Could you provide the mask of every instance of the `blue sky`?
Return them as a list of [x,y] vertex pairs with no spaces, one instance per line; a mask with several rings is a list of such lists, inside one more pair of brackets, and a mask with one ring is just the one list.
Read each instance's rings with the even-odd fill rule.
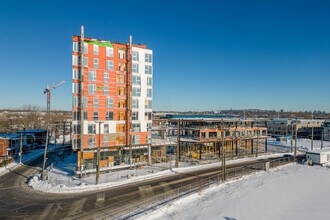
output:
[[236,0],[218,1],[99,1],[1,1],[0,14],[0,72],[1,76],[0,97],[0,108],[11,107],[18,107],[29,104],[46,107],[46,98],[43,91],[47,83],[65,80],[65,84],[52,93],[52,108],[71,110],[71,35],[79,35],[80,25],[85,25],[85,36],[116,41],[127,41],[129,35],[133,34],[133,42],[147,44],[154,52],[154,77],[153,106],[155,110],[205,110],[258,108],[262,109],[306,110],[322,110],[330,113],[330,1],[283,1],[279,0],[241,1]]

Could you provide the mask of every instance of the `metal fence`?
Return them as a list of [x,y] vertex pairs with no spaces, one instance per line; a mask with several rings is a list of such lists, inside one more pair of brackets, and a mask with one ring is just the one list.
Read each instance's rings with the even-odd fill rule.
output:
[[[200,176],[196,176],[196,181],[190,184],[181,187],[176,189],[170,190],[165,193],[149,198],[145,199],[141,202],[130,206],[124,209],[120,209],[113,211],[109,214],[102,217],[99,219],[129,219],[137,215],[155,208],[186,195],[201,191],[209,187],[223,183],[223,177],[222,172],[218,174],[204,177]],[[266,162],[259,162],[261,163],[251,165],[234,168],[227,169],[225,173],[225,180],[233,179],[237,178],[260,171],[268,169],[267,168]],[[269,168],[273,168],[290,163],[296,160],[292,157],[287,157],[283,158],[275,159],[269,161]]]

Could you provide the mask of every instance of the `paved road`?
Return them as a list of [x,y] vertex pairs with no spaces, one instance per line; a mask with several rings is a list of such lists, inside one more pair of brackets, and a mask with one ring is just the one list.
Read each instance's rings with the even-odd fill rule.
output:
[[[199,179],[198,175],[212,175],[221,169],[219,167],[215,167],[183,174],[176,174],[155,179],[125,185],[97,191],[74,194],[53,194],[37,192],[34,191],[25,184],[28,177],[39,172],[40,168],[41,158],[29,166],[22,166],[12,172],[8,173],[0,178],[0,219],[79,219],[83,218],[88,219],[94,216],[99,216],[124,209],[137,202],[140,202],[155,195],[165,192],[170,189],[175,189]],[[268,159],[265,160],[251,161],[228,165],[228,169],[234,167],[245,166],[267,161]]]

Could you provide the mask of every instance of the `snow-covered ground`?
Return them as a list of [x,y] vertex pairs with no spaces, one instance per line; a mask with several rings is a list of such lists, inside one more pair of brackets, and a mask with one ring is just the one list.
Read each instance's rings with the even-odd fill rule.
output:
[[[137,169],[128,170],[123,170],[101,174],[100,177],[99,184],[95,186],[95,174],[88,175],[80,179],[76,177],[72,176],[72,169],[76,161],[76,155],[72,154],[61,162],[55,164],[47,170],[48,181],[44,182],[40,181],[40,175],[36,175],[29,181],[29,185],[35,189],[41,191],[53,193],[74,193],[95,190],[107,188],[129,183],[137,182],[169,175],[173,175],[177,172],[185,172],[195,170],[206,169],[211,167],[220,166],[221,162],[199,165],[194,165],[186,163],[180,163],[178,168],[174,168],[174,161],[171,163],[160,163],[149,166],[145,166],[137,167]],[[225,164],[231,164],[246,161],[281,156],[284,154],[272,154],[270,155],[262,155],[257,158],[254,157],[244,158],[233,160],[228,160]]]
[[308,219],[329,220],[330,190],[329,183],[330,177],[330,169],[326,167],[291,164],[268,172],[261,171],[252,175],[243,177],[237,180],[233,180],[218,186],[214,186],[199,193],[193,194],[175,201],[160,208],[155,211],[141,215],[136,219],[140,220],[195,219],[213,219],[236,220],[241,219],[266,220],[287,220],[297,219],[301,220]]
[[[27,152],[22,154],[22,162],[23,164],[28,162],[37,157],[44,154],[44,149],[38,149],[36,150],[32,150],[29,152]],[[19,158],[17,155],[14,159],[14,161],[10,163],[3,167],[0,167],[0,176],[19,166]],[[49,145],[48,147],[48,151],[51,150],[61,147],[63,147],[60,145]]]
[[[279,148],[290,149],[291,149],[291,142],[289,141],[277,141],[274,139],[268,139],[268,145],[270,150],[282,150]],[[311,148],[311,142],[313,142],[309,139],[298,139],[297,142],[297,148],[300,150],[310,150]],[[321,147],[321,141],[319,140],[314,140],[313,145],[313,149],[320,149]],[[330,141],[323,141],[323,148],[329,148],[330,146]],[[295,140],[293,140],[292,142],[292,146],[294,149],[295,145]]]
[[[30,185],[37,190],[56,193],[70,193],[93,190],[98,189],[115,186],[120,184],[129,183],[137,181],[142,181],[147,179],[154,178],[165,175],[170,175],[174,174],[173,170],[178,171],[202,169],[209,166],[220,166],[219,162],[211,161],[201,161],[204,163],[211,163],[209,164],[193,164],[185,162],[181,162],[178,169],[174,169],[174,161],[166,163],[157,163],[150,166],[147,165],[143,166],[139,166],[135,169],[128,169],[105,173],[101,173],[99,180],[99,184],[95,186],[95,174],[87,174],[79,179],[73,175],[76,168],[77,160],[77,154],[71,154],[62,161],[58,157],[52,166],[47,169],[47,173],[48,179],[45,183],[40,181],[35,177],[30,181]],[[270,140],[268,146],[270,150],[271,154],[259,156],[258,158],[274,157],[283,155],[290,152],[290,142],[279,142],[274,140]],[[303,139],[299,139],[297,143],[298,149],[303,150],[310,148],[310,140]],[[249,158],[244,158],[233,160],[228,160],[226,164],[256,159],[254,156]],[[321,145],[321,141],[314,141],[314,147],[318,149]],[[330,142],[328,141],[323,143],[323,147],[330,147]]]

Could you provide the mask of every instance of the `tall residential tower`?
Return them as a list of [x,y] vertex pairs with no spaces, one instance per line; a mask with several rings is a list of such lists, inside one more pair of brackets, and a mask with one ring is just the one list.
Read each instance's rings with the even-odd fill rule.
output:
[[152,124],[152,78],[153,74],[152,55],[152,50],[148,49],[146,45],[142,45],[132,44],[132,38],[126,43],[113,42],[84,37],[84,31],[82,26],[81,36],[73,36],[73,64],[72,85],[73,107],[73,141],[72,145],[74,150],[78,151],[78,170],[93,169],[96,167],[97,147],[101,147],[100,167],[110,167],[116,165],[150,161],[151,128]]

